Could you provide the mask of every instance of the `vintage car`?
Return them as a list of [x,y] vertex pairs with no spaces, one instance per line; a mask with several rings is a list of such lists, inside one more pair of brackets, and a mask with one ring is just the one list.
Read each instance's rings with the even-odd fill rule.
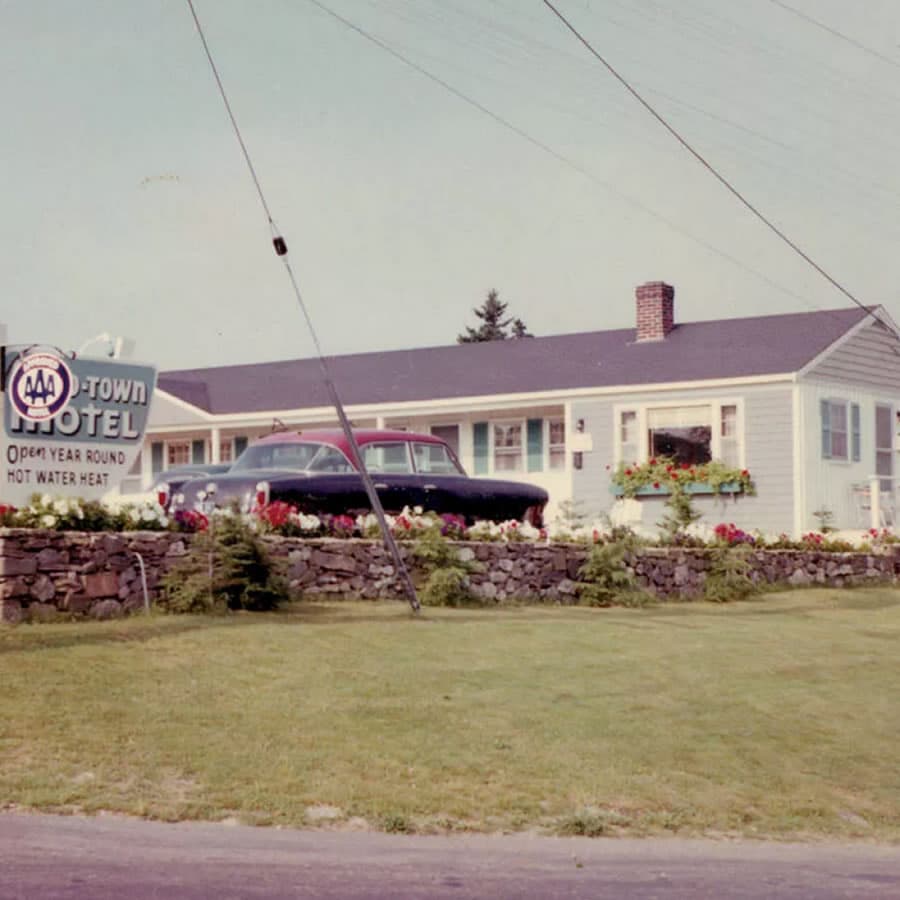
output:
[[194,479],[216,477],[228,471],[231,467],[231,463],[218,463],[216,464],[198,464],[184,465],[171,468],[159,473],[147,493],[147,499],[155,500],[164,510],[168,510],[173,496],[186,482]]
[[[337,428],[295,432],[279,431],[256,441],[243,452],[225,475],[187,481],[173,497],[172,510],[207,510],[213,506],[225,507],[236,503],[245,512],[278,500],[288,502],[302,512],[322,515],[357,514],[371,510],[361,475],[352,463],[352,454],[344,433]],[[468,477],[450,447],[440,438],[427,434],[385,430],[355,430],[354,435],[385,511],[395,514],[407,507],[460,515],[469,523],[482,519],[501,521],[516,519],[540,526],[548,495],[542,488],[518,482]]]

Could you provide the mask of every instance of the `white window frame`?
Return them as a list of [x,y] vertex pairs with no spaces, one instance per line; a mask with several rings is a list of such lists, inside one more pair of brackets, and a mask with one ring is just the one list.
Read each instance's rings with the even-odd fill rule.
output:
[[[218,461],[221,463],[232,463],[236,460],[234,438],[230,437],[231,438],[222,438],[219,442],[219,452]],[[222,452],[226,447],[228,450],[228,458],[226,459]]]
[[[843,407],[846,427],[845,435],[846,443],[846,451],[845,455],[824,454],[821,444],[822,419],[820,410],[818,414],[819,436],[819,455],[823,462],[839,465],[845,465],[862,462],[863,432],[862,405],[858,400],[854,400],[843,397],[827,396],[820,398],[820,402],[827,403],[831,406],[838,406]],[[860,419],[860,450],[858,460],[854,453],[853,439],[854,435],[853,426],[853,407],[858,407]],[[834,429],[830,426],[831,416],[829,412],[829,432],[833,442]],[[890,404],[879,404],[886,406]]]
[[[742,398],[723,397],[721,398],[682,398],[678,400],[643,401],[634,403],[615,404],[613,408],[614,460],[615,466],[624,461],[626,465],[634,463],[641,464],[649,460],[649,439],[647,419],[647,412],[651,409],[670,409],[690,407],[709,407],[712,413],[712,422],[710,448],[712,460],[721,460],[721,435],[722,407],[732,406],[736,407],[736,437],[738,452],[737,468],[746,469],[746,452],[744,402]],[[636,414],[636,426],[638,434],[638,459],[634,460],[622,458],[621,419],[624,412],[632,412]]]
[[[192,449],[193,443],[191,438],[176,440],[166,440],[164,452],[164,471],[185,465],[190,465],[192,460]],[[170,454],[176,447],[183,447],[187,446],[187,458],[185,462],[171,461]]]
[[[543,449],[543,472],[562,472],[566,470],[568,465],[568,457],[567,452],[569,444],[565,414],[542,417],[544,434]],[[563,440],[562,445],[558,444],[554,445],[556,449],[562,449],[563,455],[563,465],[556,468],[551,467],[551,443],[550,439],[551,429],[551,422],[557,422],[562,426],[563,434]]]
[[[488,419],[489,430],[489,474],[527,474],[527,418],[498,418],[496,419]],[[497,426],[504,427],[518,426],[520,438],[519,451],[520,467],[513,469],[499,469],[496,465],[496,451],[495,430]]]

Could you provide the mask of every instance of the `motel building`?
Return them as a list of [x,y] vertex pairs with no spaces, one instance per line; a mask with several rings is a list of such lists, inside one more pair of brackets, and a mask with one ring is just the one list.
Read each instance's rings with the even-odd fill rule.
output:
[[[452,446],[470,476],[518,480],[544,487],[550,494],[549,518],[563,501],[573,500],[586,516],[607,513],[617,499],[610,478],[616,467],[675,452],[682,461],[715,460],[752,472],[756,495],[722,497],[699,489],[694,498],[707,523],[734,522],[738,527],[798,535],[816,527],[815,510],[830,509],[837,527],[869,527],[872,504],[865,491],[881,490],[880,519],[894,517],[897,468],[897,414],[900,407],[900,332],[883,308],[855,308],[682,323],[675,316],[675,288],[663,282],[649,282],[635,290],[635,324],[632,328],[331,357],[330,370],[349,417],[356,426],[413,430],[438,435]],[[160,372],[140,457],[122,487],[123,494],[147,489],[165,469],[185,464],[233,461],[252,440],[279,428],[301,429],[337,424],[316,358]],[[660,521],[665,495],[639,496],[637,519],[647,525]]]

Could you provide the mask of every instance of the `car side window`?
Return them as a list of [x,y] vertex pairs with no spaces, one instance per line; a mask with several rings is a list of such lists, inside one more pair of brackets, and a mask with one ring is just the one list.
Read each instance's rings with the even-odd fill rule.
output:
[[370,443],[363,448],[363,460],[368,471],[381,473],[407,474],[411,472],[411,466],[406,442]]
[[412,445],[416,469],[419,473],[428,474],[458,474],[458,469],[447,448],[443,444],[421,443],[417,442]]
[[317,472],[343,473],[354,472],[353,468],[343,453],[332,447],[323,447],[309,466],[309,470]]

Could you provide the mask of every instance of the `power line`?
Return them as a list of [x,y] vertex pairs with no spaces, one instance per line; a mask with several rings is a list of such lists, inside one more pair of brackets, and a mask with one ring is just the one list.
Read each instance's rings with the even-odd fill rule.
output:
[[895,67],[900,68],[900,61],[892,58],[875,49],[870,47],[834,28],[779,0],[769,0],[775,5],[787,11],[839,39],[872,56]]
[[283,261],[294,294],[305,320],[316,350],[320,368],[325,385],[350,448],[352,458],[359,471],[371,505],[381,530],[384,542],[392,557],[396,574],[402,579],[412,610],[417,613],[421,607],[410,575],[386,520],[384,510],[346,414],[296,278],[287,255],[287,244],[276,227],[250,155],[231,107],[192,0],[187,0],[192,16],[220,94],[256,189],[272,233],[275,252]]
[[754,205],[668,122],[593,46],[558,9],[550,0],[541,0],[574,36],[646,110],[649,114],[673,136],[682,147],[686,150],[748,210],[833,286],[887,330],[892,331],[878,316],[804,251],[783,231]]
[[450,93],[457,98],[566,166],[648,215],[707,250],[766,283],[771,287],[803,303],[811,308],[817,308],[808,299],[780,284],[728,253],[696,236],[682,226],[615,187],[515,124],[417,63],[365,29],[331,9],[319,0],[308,0],[316,7],[363,38]]

